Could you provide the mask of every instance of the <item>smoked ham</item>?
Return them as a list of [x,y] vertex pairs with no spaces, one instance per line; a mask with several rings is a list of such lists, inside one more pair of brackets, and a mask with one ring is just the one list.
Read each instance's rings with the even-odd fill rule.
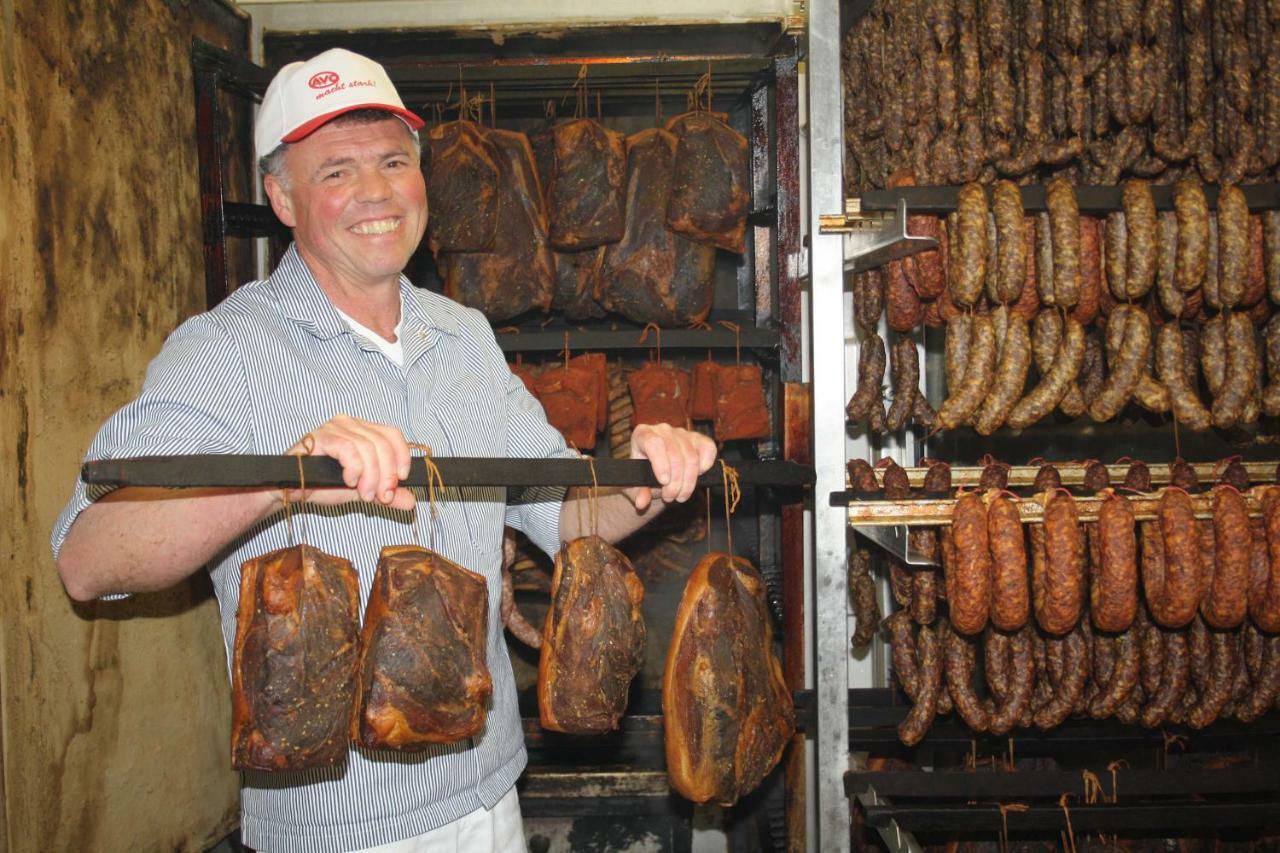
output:
[[538,673],[538,696],[541,724],[546,729],[575,734],[603,733],[616,729],[627,704],[630,685],[643,663],[647,633],[641,611],[644,589],[627,557],[597,536],[586,536],[563,544],[555,560],[550,607],[545,621]]
[[542,403],[548,422],[559,431],[572,446],[579,450],[589,450],[596,444],[600,387],[597,371],[590,367],[570,363],[544,369],[535,380],[536,395]]
[[439,743],[449,743],[474,735],[483,728],[492,684],[486,661],[488,594],[486,579],[419,545],[384,547],[378,563],[362,629],[358,706],[351,718],[351,739],[364,747],[417,751]]
[[750,204],[749,156],[747,139],[732,128],[716,113],[698,111],[682,114],[671,119],[665,127],[680,139],[675,154],[672,189],[666,210],[667,224],[677,233],[692,240],[740,254],[745,251],[745,223]]
[[676,136],[654,127],[627,137],[626,227],[620,242],[607,248],[597,299],[608,309],[639,323],[656,323],[660,325],[684,325],[704,320],[710,310],[714,285],[715,249],[685,239],[666,226],[666,204],[672,188],[674,158],[677,147]]
[[657,363],[650,363],[632,373],[627,379],[633,403],[632,425],[666,423],[679,428],[689,428],[690,422],[691,380],[687,371]]
[[430,162],[427,177],[427,195],[431,206],[427,238],[432,253],[438,257],[441,252],[480,252],[489,250],[497,235],[499,216],[498,203],[500,180],[499,155],[487,138],[485,129],[472,121],[458,120],[438,125],[428,133],[424,159]]
[[356,572],[348,561],[303,545],[282,549],[245,562],[241,568],[240,593],[232,668],[232,767],[271,771],[297,770],[335,765],[346,756],[346,734],[357,683],[359,620],[359,592]]
[[554,256],[548,244],[546,212],[529,142],[524,134],[491,128],[485,132],[485,138],[498,153],[500,176],[497,207],[500,223],[489,251],[444,254],[443,275],[445,295],[467,306],[480,309],[491,322],[509,319],[534,309],[545,311],[551,306],[557,278]]
[[550,213],[550,237],[555,249],[562,251],[574,251],[616,242],[622,237],[624,221],[624,191],[626,160],[623,135],[607,129],[592,119],[582,118],[559,123],[552,130],[554,142],[554,163],[547,196]]
[[775,766],[794,731],[794,707],[774,651],[763,580],[749,561],[720,552],[706,555],[692,571],[679,606],[663,678],[662,699],[667,767],[672,788],[689,800],[730,806],[757,786]]
[[740,439],[752,439],[767,438],[771,433],[771,419],[764,395],[761,369],[753,365],[722,365],[714,375],[714,434],[718,442]]
[[605,316],[604,308],[596,301],[595,294],[601,287],[605,249],[601,247],[572,253],[554,253],[556,281],[551,307],[570,320],[598,319]]

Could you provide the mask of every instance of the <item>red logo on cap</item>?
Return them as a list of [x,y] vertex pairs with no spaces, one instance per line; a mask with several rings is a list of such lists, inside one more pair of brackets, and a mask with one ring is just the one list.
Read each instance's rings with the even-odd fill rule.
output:
[[338,84],[340,79],[337,73],[330,71],[323,71],[315,74],[307,81],[310,88],[317,89],[325,89]]

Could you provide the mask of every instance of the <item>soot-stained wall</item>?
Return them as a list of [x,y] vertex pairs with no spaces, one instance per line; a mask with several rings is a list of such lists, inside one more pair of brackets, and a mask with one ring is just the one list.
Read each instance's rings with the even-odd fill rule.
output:
[[1,850],[200,850],[235,826],[236,778],[229,768],[227,668],[213,603],[199,579],[162,595],[139,596],[127,602],[73,605],[61,587],[49,553],[48,534],[71,490],[81,457],[100,423],[138,390],[146,364],[178,322],[205,307],[190,44],[193,36],[246,54],[248,20],[215,0],[0,0],[0,473],[0,561],[0,694],[2,714]]

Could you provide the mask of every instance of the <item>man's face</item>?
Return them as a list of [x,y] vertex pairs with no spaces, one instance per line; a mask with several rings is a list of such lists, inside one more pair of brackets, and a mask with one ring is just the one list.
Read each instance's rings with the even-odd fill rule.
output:
[[292,229],[299,249],[315,276],[358,286],[374,285],[397,278],[421,240],[428,219],[425,185],[409,129],[395,117],[371,124],[328,124],[288,148],[285,157],[288,188],[269,175],[264,184],[280,221]]

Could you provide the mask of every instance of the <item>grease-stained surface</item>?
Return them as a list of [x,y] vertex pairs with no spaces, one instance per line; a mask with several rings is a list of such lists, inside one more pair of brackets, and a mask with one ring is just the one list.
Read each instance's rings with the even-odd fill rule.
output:
[[200,850],[234,826],[237,782],[228,757],[229,707],[225,657],[206,581],[125,602],[74,605],[65,595],[52,564],[47,535],[74,482],[80,458],[102,420],[137,392],[146,364],[179,321],[203,308],[204,296],[190,47],[192,36],[244,51],[248,22],[213,0],[0,0],[0,473],[0,560],[0,679],[4,828],[0,850]]

